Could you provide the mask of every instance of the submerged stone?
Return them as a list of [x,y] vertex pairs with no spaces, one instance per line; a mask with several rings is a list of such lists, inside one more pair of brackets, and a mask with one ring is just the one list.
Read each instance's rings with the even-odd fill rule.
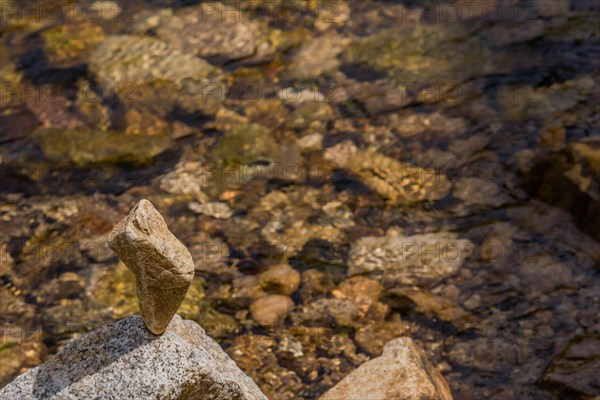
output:
[[592,398],[600,395],[600,379],[598,375],[600,368],[600,360],[598,356],[600,352],[600,335],[596,335],[598,334],[576,338],[570,342],[564,350],[553,359],[544,372],[539,382],[543,386],[549,389],[556,395],[562,398]]
[[329,33],[304,42],[293,57],[290,66],[287,68],[286,77],[300,80],[313,78],[337,69],[340,63],[338,56],[349,42],[349,40],[340,35]]
[[278,153],[279,147],[270,131],[263,126],[256,124],[241,124],[234,126],[228,130],[223,138],[216,147],[212,150],[211,154],[214,159],[221,162],[226,165],[242,165],[264,161],[265,162],[273,161]]
[[413,285],[431,282],[457,273],[460,269],[466,258],[470,256],[474,248],[473,243],[466,239],[459,238],[456,234],[440,232],[401,237],[363,237],[353,244],[348,257],[348,275],[369,274],[382,275],[384,282],[399,282]]
[[146,137],[134,135],[127,135],[113,131],[101,131],[84,128],[76,129],[66,129],[40,128],[32,133],[33,140],[39,144],[46,157],[54,161],[69,161],[79,165],[84,165],[108,163],[129,163],[134,164],[145,163],[168,148],[171,143],[170,138],[162,136]]
[[243,11],[238,7],[232,7],[219,2],[211,2],[188,7],[175,11],[165,9],[149,15],[135,26],[133,30],[142,33],[151,30],[156,36],[173,47],[183,52],[206,58],[215,58],[225,61],[246,58],[257,54],[268,53],[274,50],[268,40],[269,36],[266,22],[256,18],[250,19],[251,11],[244,7]]
[[219,70],[204,60],[189,54],[185,54],[156,38],[128,35],[118,35],[109,37],[97,47],[90,57],[89,70],[102,89],[104,98],[110,99],[115,97],[125,104],[142,104],[153,107],[157,113],[161,109],[167,111],[178,106],[188,112],[215,112],[220,103],[221,97],[219,79]]
[[261,325],[267,327],[279,324],[284,320],[290,310],[293,308],[294,304],[292,300],[287,296],[279,295],[270,295],[259,299],[250,305],[250,310],[254,319]]
[[298,289],[300,282],[300,274],[288,264],[277,264],[269,267],[257,276],[258,283],[265,291],[279,293],[285,295],[291,295]]
[[129,82],[142,83],[157,80],[168,80],[178,82],[188,79],[200,81],[216,71],[215,67],[202,59],[181,53],[167,44],[155,38],[127,35],[109,36],[96,50],[92,55],[90,61],[90,69],[101,85],[109,85],[121,82]]
[[432,169],[404,163],[381,154],[373,149],[362,150],[347,141],[325,150],[325,158],[334,162],[337,166],[348,170],[357,175],[362,182],[392,203],[413,203],[423,201],[434,201],[444,198],[450,190],[451,184],[445,176]]
[[49,59],[54,62],[61,64],[70,64],[77,61],[82,62],[83,56],[88,55],[93,48],[102,42],[105,38],[104,32],[100,26],[88,22],[77,24],[68,24],[62,25],[46,30],[41,33],[41,37],[44,43],[44,50]]
[[597,240],[600,240],[600,141],[575,142],[560,152],[552,153],[536,160],[531,168],[525,175],[525,188],[532,195],[549,204],[569,212],[582,230]]
[[573,109],[580,102],[597,92],[599,88],[597,84],[591,77],[585,76],[563,82],[555,83],[549,86],[534,87],[527,85],[508,87],[505,94],[499,97],[499,102],[500,108],[504,116],[507,120],[518,121],[535,120],[544,121],[553,116],[561,116],[568,111]]
[[[7,61],[8,60],[0,59],[2,63],[2,68],[0,68],[0,85],[4,88],[2,96],[0,96],[0,107],[6,108],[18,105],[24,101],[24,96],[17,89],[22,85],[23,73],[17,69],[16,65]],[[2,46],[0,46],[0,54],[6,54],[6,49]]]
[[478,320],[471,314],[465,310],[458,304],[441,296],[438,296],[428,291],[415,288],[396,288],[389,291],[397,296],[406,297],[416,304],[417,311],[424,313],[434,313],[442,320],[453,324],[461,329],[467,329],[477,324]]
[[487,51],[481,42],[466,27],[456,24],[438,24],[422,25],[405,25],[400,28],[394,28],[357,40],[342,53],[342,58],[346,64],[365,64],[377,71],[385,73],[400,85],[417,82],[425,82],[438,83],[464,81],[485,73],[486,69],[485,63]]

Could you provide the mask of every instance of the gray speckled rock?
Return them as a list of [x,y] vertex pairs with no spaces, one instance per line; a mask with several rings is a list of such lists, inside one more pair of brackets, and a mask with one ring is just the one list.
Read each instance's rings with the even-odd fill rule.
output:
[[109,237],[109,245],[126,265],[136,276],[137,290],[142,318],[150,331],[156,334],[161,334],[166,328],[186,295],[194,275],[194,263],[188,250],[169,230],[164,219],[148,200],[142,200],[134,206],[129,215],[118,223],[114,228]]
[[175,316],[163,336],[156,336],[147,331],[141,318],[134,316],[100,328],[71,342],[60,352],[48,361],[20,376],[0,391],[0,400],[40,400],[45,399],[75,400],[90,399],[117,400],[267,400],[256,384],[240,370],[214,340],[207,336],[204,330],[194,322]]
[[438,370],[427,360],[423,351],[408,337],[403,337],[392,340],[385,345],[382,355],[363,364],[322,396],[320,400],[416,400],[449,400],[453,399],[448,383]]

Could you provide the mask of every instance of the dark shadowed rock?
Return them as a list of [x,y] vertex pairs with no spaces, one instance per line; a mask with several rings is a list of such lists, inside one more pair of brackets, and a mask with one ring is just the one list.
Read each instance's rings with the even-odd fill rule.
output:
[[598,356],[600,353],[600,335],[588,335],[590,336],[578,337],[571,341],[564,350],[553,359],[544,372],[539,382],[543,386],[547,388],[561,398],[597,398],[600,394],[600,377],[598,373],[600,369],[600,360]]

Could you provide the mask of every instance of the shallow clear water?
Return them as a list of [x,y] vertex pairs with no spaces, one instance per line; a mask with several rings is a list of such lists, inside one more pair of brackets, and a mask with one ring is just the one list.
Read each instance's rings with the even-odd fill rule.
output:
[[[355,368],[381,352],[381,345],[395,337],[410,334],[449,381],[455,399],[517,399],[591,398],[598,395],[599,293],[600,138],[598,121],[599,9],[594,1],[482,1],[479,8],[466,1],[407,1],[226,1],[224,6],[179,1],[93,3],[3,2],[1,35],[0,192],[1,238],[0,302],[2,385],[48,358],[73,337],[137,311],[133,276],[116,258],[105,242],[109,231],[141,197],[150,199],[194,256],[197,277],[179,314],[200,322],[272,399],[317,398]],[[294,303],[273,325],[261,324],[260,300],[272,295],[288,296]]]

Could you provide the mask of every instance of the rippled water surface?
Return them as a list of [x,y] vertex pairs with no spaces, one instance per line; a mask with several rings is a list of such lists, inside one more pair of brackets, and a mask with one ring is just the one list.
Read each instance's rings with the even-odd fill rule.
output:
[[107,234],[140,198],[148,198],[164,216],[172,232],[188,246],[196,263],[196,277],[179,313],[200,323],[271,399],[315,399],[367,360],[380,355],[383,343],[407,334],[421,345],[449,382],[456,399],[544,399],[593,398],[600,395],[600,338],[598,265],[600,258],[600,145],[599,124],[600,8],[597,2],[580,0],[479,0],[332,1],[280,0],[204,2],[196,1],[2,1],[0,35],[0,217],[0,386],[50,357],[73,337],[137,312],[134,277],[107,247]]

